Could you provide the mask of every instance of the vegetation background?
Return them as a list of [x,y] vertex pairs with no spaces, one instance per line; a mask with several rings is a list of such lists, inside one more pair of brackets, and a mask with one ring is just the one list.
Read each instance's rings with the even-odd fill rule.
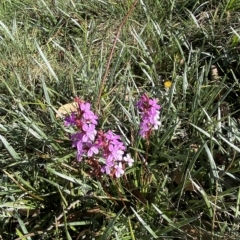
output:
[[[34,0],[0,0],[0,167],[0,239],[7,239],[119,239],[123,240],[176,239],[239,239],[240,169],[239,99],[240,55],[240,0],[234,0],[153,0]],[[71,103],[76,95],[93,104],[94,111],[100,116],[100,128],[111,129],[121,134],[135,161],[133,168],[127,169],[125,176],[120,179],[98,178],[91,175],[91,169],[85,164],[76,162],[69,138],[72,129],[64,129],[62,119],[56,117],[57,109],[64,104]],[[147,143],[137,135],[139,120],[134,106],[140,95],[145,92],[158,99],[162,106],[161,117],[162,126]]]

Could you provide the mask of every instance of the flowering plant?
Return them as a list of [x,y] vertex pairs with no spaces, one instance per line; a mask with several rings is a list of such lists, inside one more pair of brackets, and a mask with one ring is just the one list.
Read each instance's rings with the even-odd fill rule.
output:
[[160,116],[160,112],[161,106],[157,103],[157,99],[152,99],[147,96],[147,94],[143,94],[140,99],[137,103],[137,107],[141,118],[139,135],[143,137],[144,138],[149,138],[153,130],[157,130],[158,128],[161,124],[159,120]]
[[89,102],[85,102],[78,98],[75,98],[75,102],[77,103],[77,111],[72,112],[70,115],[65,118],[64,122],[64,126],[74,126],[77,128],[77,132],[71,135],[72,146],[77,148],[77,160],[81,161],[85,158],[87,158],[89,164],[95,168],[93,172],[97,175],[105,174],[119,178],[123,173],[127,163],[131,167],[134,161],[129,154],[126,154],[126,148],[122,141],[121,142],[121,137],[110,130],[104,132],[101,130],[97,131],[96,129],[98,117],[91,111],[91,106]]
[[[98,176],[105,174],[119,178],[124,174],[124,170],[127,165],[131,167],[134,161],[131,157],[129,153],[126,153],[126,147],[121,140],[121,137],[110,130],[104,132],[101,130],[95,130],[98,123],[98,117],[92,112],[90,103],[84,101],[77,97],[75,101],[77,105],[76,111],[71,112],[71,114],[64,119],[64,126],[74,126],[77,128],[77,132],[71,135],[72,146],[77,148],[77,160],[80,162],[87,159],[89,165],[91,165],[94,169],[94,174]],[[146,94],[143,94],[137,104],[138,109],[141,117],[140,129],[139,134],[144,138],[149,138],[153,130],[157,130],[160,125],[159,116],[161,107],[157,104],[157,100],[149,98]]]

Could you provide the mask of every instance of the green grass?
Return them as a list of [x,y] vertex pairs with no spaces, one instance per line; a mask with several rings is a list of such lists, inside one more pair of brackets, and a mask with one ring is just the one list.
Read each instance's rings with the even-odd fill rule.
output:
[[[239,0],[202,1],[176,0],[139,0],[134,7],[135,0],[84,1],[70,0],[42,0],[34,1],[2,0],[0,4],[0,179],[0,239],[119,239],[123,240],[176,239],[239,239],[240,167],[239,100],[240,54]],[[100,127],[105,130],[112,129],[121,134],[135,162],[121,179],[90,177],[88,165],[77,162],[69,137],[71,130],[63,127],[63,121],[56,117],[56,111],[61,105],[72,102],[75,95],[91,103],[100,118]],[[159,99],[162,106],[161,115],[162,126],[147,143],[138,136],[138,119],[135,103],[143,92]],[[165,80],[172,80],[172,86],[167,90],[163,84]],[[143,158],[149,163],[146,167]]]

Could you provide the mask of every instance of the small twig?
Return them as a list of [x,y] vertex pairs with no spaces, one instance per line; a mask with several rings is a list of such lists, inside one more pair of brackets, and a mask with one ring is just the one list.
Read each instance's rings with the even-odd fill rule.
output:
[[231,161],[225,171],[225,173],[228,172],[228,171],[231,167],[235,159],[236,155],[236,151],[234,151],[232,160]]
[[97,107],[99,110],[100,100],[102,93],[106,80],[110,66],[111,61],[113,56],[114,50],[116,46],[118,38],[119,38],[120,33],[123,26],[134,9],[136,5],[138,2],[138,0],[135,0],[135,1],[130,9],[127,14],[122,21],[118,29],[117,34],[114,41],[107,64],[105,72],[100,86],[99,95],[98,93]]

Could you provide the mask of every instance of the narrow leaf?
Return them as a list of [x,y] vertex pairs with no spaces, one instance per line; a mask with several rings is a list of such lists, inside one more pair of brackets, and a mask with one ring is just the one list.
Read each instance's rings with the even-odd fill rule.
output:
[[152,237],[156,239],[157,237],[158,239],[158,237],[150,227],[140,216],[135,210],[131,207],[132,210],[138,219],[139,221],[145,228],[152,236]]
[[20,159],[19,155],[17,153],[6,139],[6,138],[1,135],[0,134],[0,139],[8,151],[10,155],[11,155],[14,160],[19,161]]

